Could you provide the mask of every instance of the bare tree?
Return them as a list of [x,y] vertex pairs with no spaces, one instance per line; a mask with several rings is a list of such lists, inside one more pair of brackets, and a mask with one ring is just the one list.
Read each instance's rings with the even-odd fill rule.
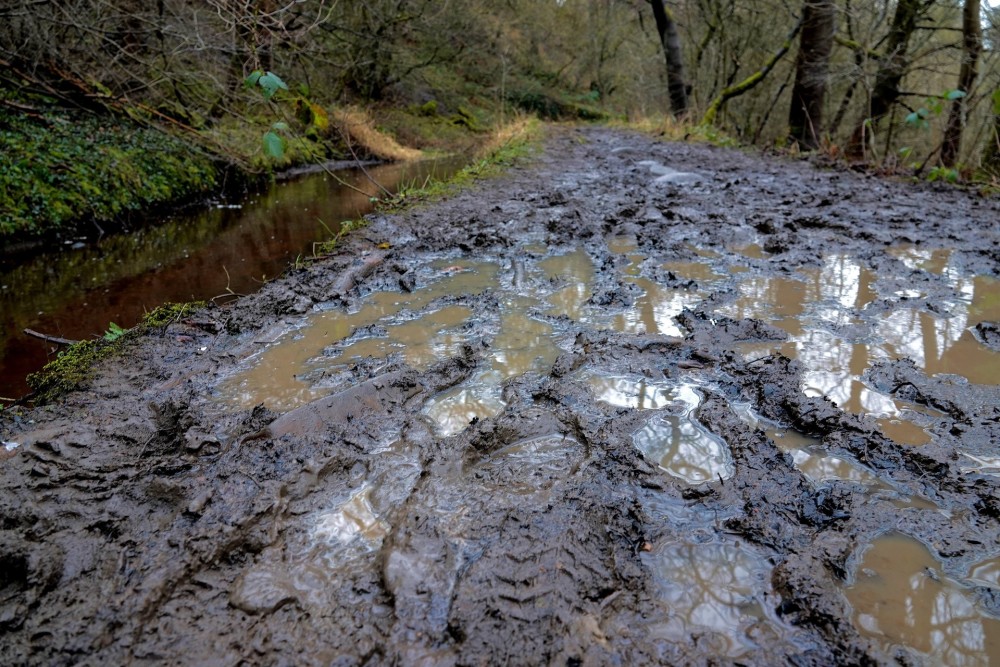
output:
[[899,98],[901,81],[908,70],[910,62],[909,53],[909,43],[916,29],[918,19],[936,0],[898,0],[889,32],[887,36],[885,49],[880,60],[868,109],[859,120],[845,151],[849,157],[863,157],[866,140],[870,132],[876,131],[880,120],[888,114]]

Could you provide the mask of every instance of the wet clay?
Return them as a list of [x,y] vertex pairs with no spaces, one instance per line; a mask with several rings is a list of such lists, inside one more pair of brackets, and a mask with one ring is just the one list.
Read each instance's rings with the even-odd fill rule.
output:
[[998,200],[938,186],[895,182],[696,144],[669,144],[608,128],[553,128],[539,154],[504,175],[432,204],[370,218],[368,227],[345,238],[338,254],[268,283],[253,295],[169,324],[131,344],[125,355],[100,362],[87,385],[50,406],[0,416],[0,664],[592,665],[625,664],[996,664],[1000,600],[1000,233]]

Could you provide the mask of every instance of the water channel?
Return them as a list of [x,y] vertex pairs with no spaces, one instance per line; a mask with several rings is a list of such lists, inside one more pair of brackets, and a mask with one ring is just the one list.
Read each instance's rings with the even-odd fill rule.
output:
[[24,334],[25,328],[60,338],[79,340],[102,335],[112,322],[127,328],[137,323],[144,314],[165,303],[212,299],[221,295],[248,293],[283,272],[297,257],[310,257],[315,242],[331,238],[343,221],[357,218],[373,209],[371,197],[382,193],[373,180],[390,191],[431,178],[447,179],[464,165],[463,159],[446,159],[366,167],[370,180],[360,168],[339,170],[335,178],[322,172],[278,182],[265,192],[220,200],[156,221],[151,220],[130,233],[113,234],[96,240],[79,239],[24,261],[0,261],[0,397],[17,398],[29,391],[24,378],[55,357],[59,346]]

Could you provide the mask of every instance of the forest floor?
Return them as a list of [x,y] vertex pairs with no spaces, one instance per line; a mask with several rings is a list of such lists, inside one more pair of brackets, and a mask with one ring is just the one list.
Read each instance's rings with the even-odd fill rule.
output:
[[554,128],[535,159],[441,201],[371,218],[371,225],[345,238],[336,256],[295,270],[235,303],[190,314],[128,346],[126,356],[100,361],[90,385],[50,405],[0,419],[0,663],[14,664],[859,664],[914,660],[975,665],[1000,660],[1000,389],[1000,201],[934,185],[901,183],[703,145],[659,143],[641,135],[604,128]]

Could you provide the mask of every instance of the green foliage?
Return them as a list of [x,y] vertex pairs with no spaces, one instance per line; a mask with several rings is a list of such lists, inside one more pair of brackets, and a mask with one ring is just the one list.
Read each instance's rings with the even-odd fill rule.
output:
[[46,112],[47,125],[19,114],[6,112],[0,108],[0,238],[17,234],[40,235],[66,228],[83,219],[109,221],[131,211],[138,211],[158,203],[187,198],[216,189],[219,173],[213,159],[157,129],[141,127],[129,121],[63,111]]
[[1000,115],[1000,88],[999,88],[993,92],[991,97],[992,103],[992,111],[994,115]]
[[168,303],[161,306],[148,313],[143,319],[140,325],[143,329],[158,328],[178,321],[182,318],[207,305],[205,301],[193,301],[195,302],[177,303]]
[[931,182],[938,181],[944,181],[950,183],[957,183],[960,179],[960,174],[958,170],[954,168],[950,168],[942,166],[936,166],[927,173],[926,179]]
[[928,129],[930,126],[929,120],[942,114],[944,110],[944,102],[957,100],[965,97],[966,93],[960,90],[949,90],[936,97],[930,97],[926,98],[925,105],[907,115],[904,121],[907,126],[914,127],[920,129]]
[[103,340],[108,341],[114,341],[120,338],[125,334],[127,330],[113,322],[111,322],[108,329],[103,336]]
[[279,90],[289,91],[289,89],[286,83],[277,75],[270,71],[254,70],[244,81],[244,88],[260,88],[264,98],[270,101]]
[[35,393],[34,400],[39,403],[48,402],[58,396],[78,388],[84,384],[89,377],[93,364],[107,356],[109,352],[117,347],[123,339],[113,341],[106,341],[102,339],[81,341],[65,349],[39,372],[31,374],[27,377],[27,383]]
[[151,330],[168,325],[206,305],[203,301],[177,304],[166,304],[152,311],[135,327],[127,330],[112,322],[107,332],[100,338],[78,342],[64,350],[41,370],[28,376],[27,381],[35,393],[34,399],[36,403],[48,402],[85,384],[90,377],[94,364],[103,359],[122,353],[128,344]]
[[269,157],[275,160],[280,160],[284,159],[287,148],[287,143],[285,139],[276,132],[278,123],[276,123],[270,130],[263,135],[262,140],[265,154]]

